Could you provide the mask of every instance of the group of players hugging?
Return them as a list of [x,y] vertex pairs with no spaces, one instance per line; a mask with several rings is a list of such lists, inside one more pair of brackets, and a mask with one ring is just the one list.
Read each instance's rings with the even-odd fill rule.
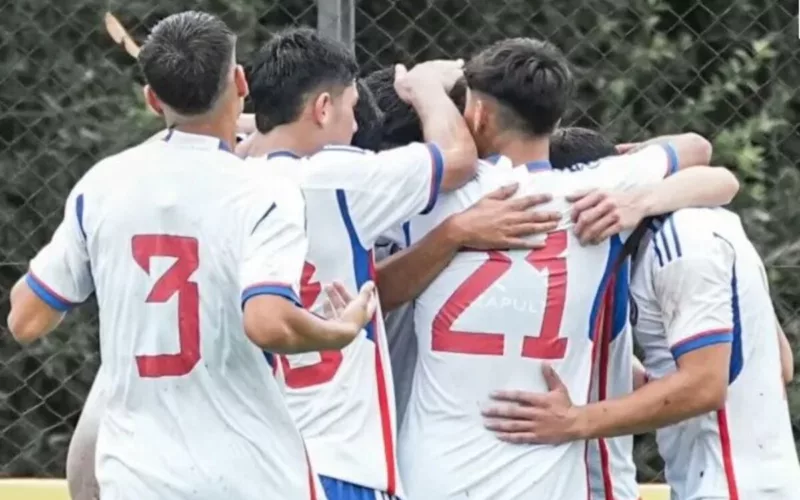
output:
[[[12,291],[8,327],[20,342],[30,342],[54,330],[68,310],[95,295],[99,310],[102,365],[71,443],[67,469],[73,500],[375,500],[637,500],[639,495],[632,455],[632,435],[655,430],[673,500],[800,500],[800,474],[785,392],[793,360],[771,302],[764,265],[736,215],[724,208],[740,187],[728,169],[710,166],[711,144],[691,132],[616,145],[596,131],[559,126],[572,100],[573,78],[567,59],[552,44],[532,38],[510,38],[493,43],[467,60],[438,60],[385,68],[361,77],[352,51],[308,28],[277,32],[256,54],[247,77],[236,61],[235,34],[213,15],[192,11],[169,16],[155,26],[139,54],[147,104],[168,126],[151,140],[104,159],[88,170],[69,193],[60,225]],[[644,354],[641,363],[633,355],[634,338]],[[255,113],[241,114],[248,94]]]

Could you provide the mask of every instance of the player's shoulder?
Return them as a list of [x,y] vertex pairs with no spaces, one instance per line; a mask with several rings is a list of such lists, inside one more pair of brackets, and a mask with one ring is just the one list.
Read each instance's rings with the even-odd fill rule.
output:
[[729,240],[723,236],[722,224],[725,214],[710,208],[687,208],[662,216],[653,219],[650,223],[650,231],[653,232],[651,246],[657,261],[663,266],[673,261],[691,259],[706,259],[727,258],[731,256],[732,246]]

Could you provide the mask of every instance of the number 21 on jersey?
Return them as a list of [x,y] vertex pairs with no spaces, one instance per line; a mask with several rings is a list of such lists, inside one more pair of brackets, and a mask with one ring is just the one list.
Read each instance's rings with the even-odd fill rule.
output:
[[[432,328],[432,351],[477,355],[499,356],[504,354],[505,344],[505,334],[497,332],[471,332],[454,330],[453,325],[457,320],[481,295],[501,278],[512,266],[512,260],[507,254],[499,251],[488,251],[487,260],[466,279],[446,301],[434,318]],[[567,247],[568,236],[565,230],[548,234],[543,249],[532,251],[526,255],[525,261],[539,271],[547,273],[547,292],[541,329],[538,333],[532,332],[524,337],[521,352],[521,357],[552,360],[561,359],[565,356],[568,340],[559,336],[564,313],[567,290],[567,271],[566,260],[562,255]]]

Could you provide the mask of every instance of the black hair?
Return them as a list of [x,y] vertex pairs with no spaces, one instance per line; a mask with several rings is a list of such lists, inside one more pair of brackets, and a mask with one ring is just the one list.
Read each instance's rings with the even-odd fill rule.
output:
[[[424,140],[421,122],[413,107],[400,99],[394,87],[395,72],[393,66],[375,71],[369,74],[360,81],[369,91],[383,114],[382,127],[382,142],[381,149],[399,146]],[[450,92],[450,97],[461,113],[463,113],[466,99],[466,83],[461,79]]]
[[614,143],[600,133],[590,129],[578,127],[567,127],[558,129],[551,135],[550,146],[550,162],[554,169],[567,169],[575,165],[591,163],[603,158],[617,154]]
[[359,98],[354,109],[354,115],[358,128],[351,140],[351,145],[368,150],[378,150],[381,146],[384,114],[381,110],[372,92],[362,79],[356,81]]
[[358,70],[354,54],[339,41],[325,37],[310,28],[291,28],[277,33],[257,52],[250,75],[250,96],[254,106],[257,130],[262,133],[268,132],[275,127],[295,121],[300,115],[306,101],[316,90],[325,90],[335,95],[340,93],[355,80]]
[[567,60],[557,47],[546,42],[530,38],[511,38],[492,44],[472,58],[465,64],[465,79],[469,89],[486,95],[496,100],[500,106],[499,118],[501,127],[514,129],[532,136],[542,136],[552,133],[565,112],[574,84]]
[[188,116],[206,113],[212,109],[224,91],[229,73],[234,62],[236,38],[233,32],[218,17],[202,12],[188,11],[169,16],[156,24],[139,54],[138,61],[147,83],[162,102],[177,113]]

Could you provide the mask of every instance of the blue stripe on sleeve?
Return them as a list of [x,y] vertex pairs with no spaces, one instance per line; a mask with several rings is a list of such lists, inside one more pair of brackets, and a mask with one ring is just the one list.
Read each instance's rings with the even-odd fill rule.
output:
[[678,170],[679,164],[679,158],[676,150],[672,144],[668,143],[663,145],[663,147],[668,157],[668,167],[667,176],[674,174]]
[[443,179],[443,170],[444,166],[443,161],[443,156],[440,149],[435,144],[429,143],[425,145],[428,147],[430,153],[432,165],[432,170],[431,187],[429,201],[425,208],[421,213],[426,214],[432,210],[436,203],[440,192]]
[[676,345],[671,350],[673,357],[676,360],[682,356],[692,351],[713,345],[725,343],[731,343],[733,339],[733,333],[729,331],[720,332],[718,331],[704,335],[699,335]]
[[302,307],[302,306],[294,290],[288,285],[273,284],[264,284],[262,285],[255,285],[247,288],[242,292],[241,301],[241,305],[243,309],[248,300],[256,296],[263,295],[273,295],[283,297],[292,302],[298,307]]
[[49,306],[57,311],[64,312],[68,311],[76,305],[59,295],[35,276],[29,272],[25,277],[25,282],[34,293],[39,298]]

